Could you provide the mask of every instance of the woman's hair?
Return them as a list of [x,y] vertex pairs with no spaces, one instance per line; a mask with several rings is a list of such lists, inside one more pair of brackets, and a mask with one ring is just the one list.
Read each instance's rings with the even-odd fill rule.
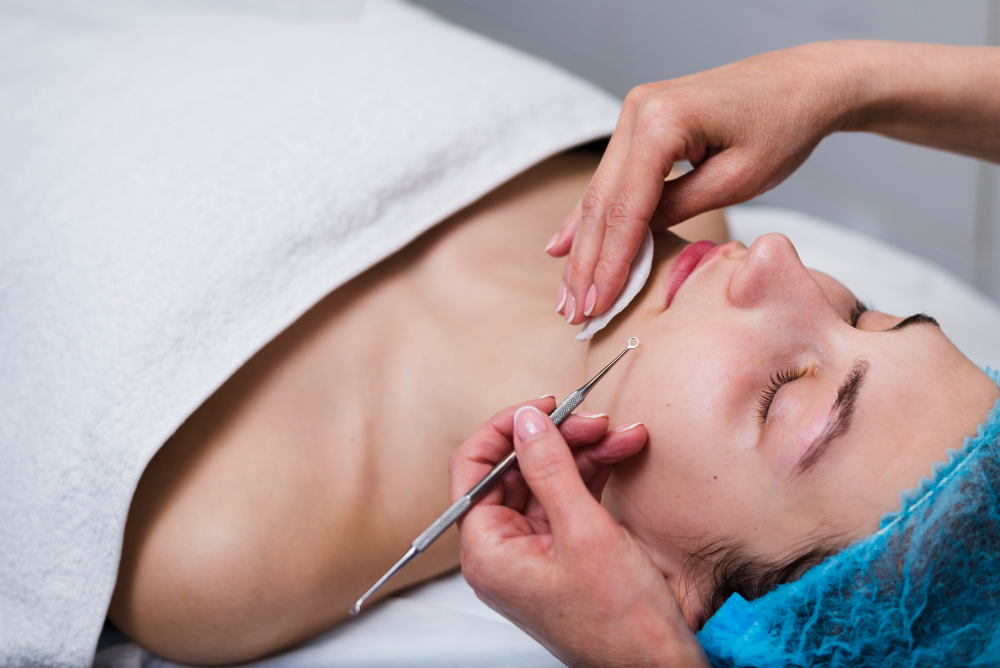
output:
[[712,616],[732,594],[737,593],[748,601],[761,597],[779,585],[796,580],[810,568],[842,550],[844,546],[839,535],[829,534],[810,541],[808,545],[792,550],[792,556],[774,558],[770,559],[751,554],[744,545],[739,543],[727,545],[720,541],[716,541],[689,555],[684,561],[684,577],[689,577],[700,597],[706,618]]

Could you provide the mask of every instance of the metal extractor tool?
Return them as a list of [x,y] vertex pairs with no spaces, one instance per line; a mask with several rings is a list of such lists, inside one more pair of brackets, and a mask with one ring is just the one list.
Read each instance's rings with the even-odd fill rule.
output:
[[[358,615],[362,605],[386,582],[407,564],[429,546],[449,528],[486,492],[491,488],[516,461],[516,453],[512,451],[468,492],[453,503],[447,510],[413,541],[407,551],[350,609],[351,615]],[[590,391],[628,351],[637,347],[639,343],[638,337],[631,337],[625,349],[581,388],[575,391],[554,410],[549,416],[557,427],[579,406]]]

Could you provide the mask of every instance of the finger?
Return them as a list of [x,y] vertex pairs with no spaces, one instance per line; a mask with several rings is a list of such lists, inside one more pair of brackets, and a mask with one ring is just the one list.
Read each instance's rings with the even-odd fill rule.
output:
[[559,429],[570,448],[575,449],[594,444],[604,437],[608,430],[609,424],[608,414],[596,412],[582,412],[571,415],[560,425]]
[[545,247],[545,251],[553,257],[563,257],[568,253],[571,247],[573,238],[580,221],[581,213],[581,204],[578,202],[565,220],[560,228],[553,236]]
[[612,465],[633,456],[643,449],[648,439],[647,431],[640,422],[627,425],[619,426],[598,443],[582,451],[577,454],[577,464],[588,489],[599,503],[604,489],[612,469]]
[[[513,446],[513,416],[518,409],[525,405],[531,405],[547,414],[555,409],[555,398],[549,395],[534,400],[506,408],[495,414],[454,452],[449,461],[450,493],[452,502],[467,492],[487,474],[501,460],[509,454]],[[499,503],[500,492],[488,499],[490,503]]]
[[[592,412],[583,412],[569,416],[559,427],[570,448],[583,448],[592,449],[607,434],[608,420],[607,414]],[[507,471],[502,479],[503,487],[502,504],[519,511],[523,511],[530,496],[530,492],[519,471],[516,467]]]
[[774,172],[767,170],[762,161],[750,159],[745,149],[728,149],[709,158],[695,169],[680,177],[664,184],[657,207],[650,220],[650,227],[656,232],[690,219],[699,214],[748,201],[778,184],[784,177],[773,179]]
[[515,417],[515,444],[521,473],[532,493],[545,512],[558,542],[560,533],[570,532],[574,526],[581,523],[586,526],[600,509],[582,480],[571,452],[565,440],[548,417],[532,407],[525,407],[518,410]]
[[519,470],[515,466],[506,472],[502,478],[503,494],[503,499],[502,504],[522,514],[530,500],[530,491]]
[[[646,443],[647,433],[641,422],[618,427],[595,443],[577,449],[573,453],[575,463],[582,479],[595,499],[599,501],[613,464],[624,460],[638,453]],[[519,509],[527,516],[547,521],[547,516],[538,501],[529,495],[523,498],[518,496]],[[507,498],[505,490],[504,504],[509,505]],[[528,491],[525,484],[521,491]],[[523,476],[519,479],[523,486]]]
[[640,245],[646,229],[660,202],[665,180],[672,170],[674,162],[685,157],[687,141],[679,129],[651,110],[637,125],[621,179],[608,204],[604,237],[594,264],[593,276],[594,292],[592,314],[600,314],[611,305],[625,283],[630,265]]
[[[608,202],[620,178],[631,144],[636,112],[651,89],[645,85],[634,89],[627,95],[615,129],[596,172],[581,202],[581,214],[573,240],[563,279],[573,304],[579,306],[568,322],[576,324],[586,319],[587,295],[593,282],[593,274],[603,241],[605,230],[605,216]],[[565,316],[572,315],[568,310],[562,310]]]
[[634,423],[629,425],[622,426],[607,434],[597,442],[574,451],[573,455],[582,479],[587,482],[603,468],[624,460],[638,453],[644,446],[647,440],[647,433],[643,423]]
[[604,489],[612,471],[612,466],[602,466],[586,483],[588,490],[597,502],[600,503]]

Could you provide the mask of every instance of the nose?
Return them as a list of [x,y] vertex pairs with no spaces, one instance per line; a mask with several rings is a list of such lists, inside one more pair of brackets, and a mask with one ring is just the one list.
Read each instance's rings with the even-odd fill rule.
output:
[[799,309],[813,305],[824,305],[827,301],[819,286],[802,263],[793,245],[787,237],[778,233],[763,235],[755,240],[747,250],[730,283],[729,295],[731,303],[738,308],[751,308],[765,303],[782,302]]

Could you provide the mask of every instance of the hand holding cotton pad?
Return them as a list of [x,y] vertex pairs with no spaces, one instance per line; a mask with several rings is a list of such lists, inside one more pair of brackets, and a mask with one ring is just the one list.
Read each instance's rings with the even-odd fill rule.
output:
[[652,233],[647,226],[643,240],[632,262],[624,285],[618,297],[606,311],[585,321],[576,337],[577,341],[586,341],[591,339],[595,334],[606,326],[614,317],[628,306],[636,295],[640,292],[649,276],[652,265],[654,246]]

